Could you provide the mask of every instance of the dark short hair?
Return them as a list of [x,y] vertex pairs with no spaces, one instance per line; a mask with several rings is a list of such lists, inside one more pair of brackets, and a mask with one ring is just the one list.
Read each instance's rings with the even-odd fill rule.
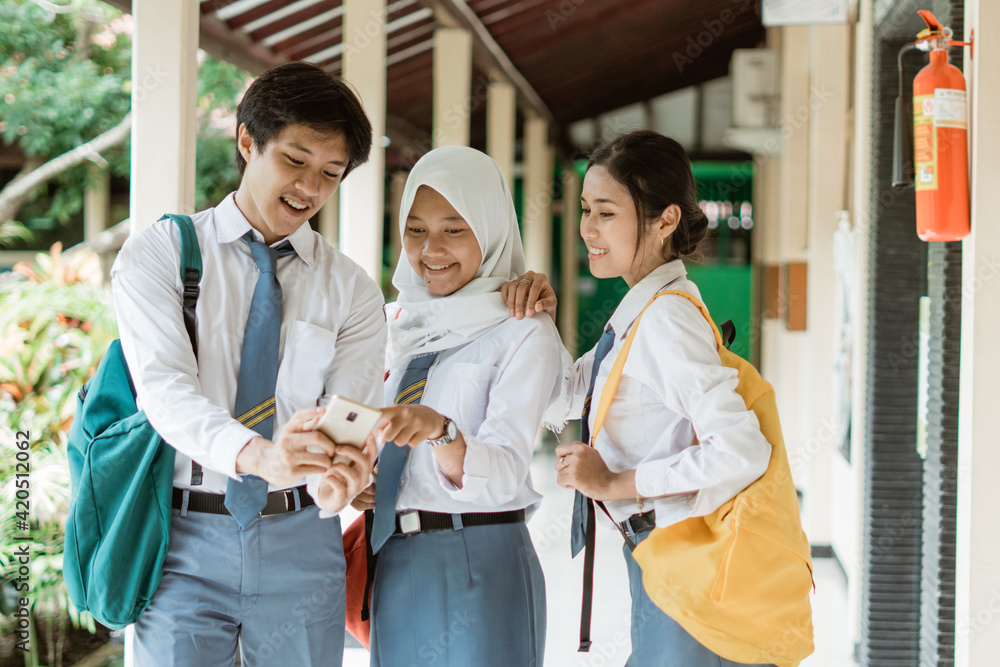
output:
[[[349,162],[343,176],[368,160],[372,144],[372,126],[357,96],[342,79],[311,63],[297,61],[277,65],[257,77],[247,90],[237,109],[237,127],[244,124],[256,147],[259,151],[288,125],[301,124],[321,134],[343,134],[346,140],[349,156]],[[236,147],[236,166],[242,176],[246,162]]]
[[618,137],[596,151],[590,156],[587,167],[600,166],[606,169],[611,177],[625,188],[631,196],[636,210],[638,223],[637,246],[638,250],[651,222],[659,217],[668,206],[675,204],[681,209],[681,219],[664,250],[664,259],[670,260],[677,256],[696,259],[699,255],[698,246],[707,234],[708,220],[699,205],[689,159],[683,147],[675,140],[651,131],[636,131]]

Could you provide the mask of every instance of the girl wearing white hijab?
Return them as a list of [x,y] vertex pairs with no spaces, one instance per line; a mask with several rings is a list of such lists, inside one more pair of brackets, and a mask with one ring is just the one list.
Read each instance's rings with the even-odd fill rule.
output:
[[[500,293],[501,286],[524,272],[524,258],[511,196],[500,167],[485,154],[467,147],[445,147],[431,151],[413,167],[404,190],[399,221],[404,251],[392,281],[399,291],[398,303],[387,306],[389,337],[383,420],[376,430],[384,444],[377,483],[354,502],[357,509],[376,508],[372,543],[378,554],[371,600],[371,665],[390,667],[406,665],[541,665],[544,651],[545,597],[543,573],[524,523],[542,500],[532,485],[529,469],[535,438],[547,406],[559,397],[563,375],[562,344],[550,318],[512,319]],[[392,447],[408,447],[393,508],[391,497],[395,482],[388,470]],[[404,393],[403,376],[422,361],[427,370],[425,387]],[[391,536],[377,534],[379,515],[391,517],[396,513]]]

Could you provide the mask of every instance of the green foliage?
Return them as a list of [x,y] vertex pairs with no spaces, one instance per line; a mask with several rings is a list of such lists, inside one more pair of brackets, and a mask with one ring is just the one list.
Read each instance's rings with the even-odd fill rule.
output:
[[206,58],[200,68],[198,80],[198,98],[199,120],[196,160],[196,198],[195,205],[197,210],[216,205],[230,192],[236,188],[239,182],[239,175],[235,165],[235,113],[239,97],[249,84],[251,79],[246,72],[228,63],[212,58]]
[[[14,559],[15,548],[28,543],[32,557],[28,591],[17,595],[30,599],[33,618],[45,618],[48,626],[64,627],[66,622],[95,631],[94,619],[73,609],[61,577],[65,519],[70,499],[70,490],[66,440],[75,407],[76,393],[94,372],[109,342],[118,334],[109,289],[100,282],[101,271],[97,255],[79,253],[68,261],[56,246],[50,255],[40,255],[35,265],[19,265],[16,269],[26,280],[0,282],[0,476],[3,488],[0,497],[0,582],[6,590],[16,575],[18,563]],[[30,432],[30,526],[27,532],[17,525],[15,501],[15,432]],[[29,541],[15,542],[12,537],[30,537]]]
[[[0,6],[0,23],[10,28],[0,32],[0,51],[5,75],[0,81],[0,95],[5,101],[3,140],[10,145],[16,143],[26,155],[52,156],[60,154],[117,125],[129,110],[130,40],[127,34],[109,36],[109,42],[92,43],[94,33],[100,26],[88,19],[100,17],[102,25],[111,9],[101,3],[77,2],[80,11],[54,15],[48,21],[45,11],[30,1],[16,0]],[[97,13],[91,17],[82,10]]]
[[32,231],[25,225],[16,221],[0,221],[0,248],[11,244],[13,241],[18,240],[30,241],[33,237]]
[[210,129],[200,132],[197,142],[196,167],[199,176],[196,181],[195,200],[195,209],[200,210],[215,205],[236,188],[239,181],[239,174],[234,162],[235,144],[233,139],[220,131]]
[[[99,0],[69,0],[60,4],[64,12],[51,12],[30,0],[5,0],[0,3],[0,125],[0,141],[18,146],[25,155],[43,162],[69,151],[119,124],[131,107],[131,18]],[[214,205],[238,185],[238,175],[233,164],[233,119],[238,97],[250,80],[246,71],[208,56],[202,62],[198,84],[198,129],[196,200],[198,208]],[[47,233],[70,222],[83,208],[83,195],[91,171],[83,164],[61,174],[34,193],[17,214],[27,228]],[[128,178],[130,154],[127,142],[102,154],[114,176]],[[0,247],[7,245],[16,237],[0,235]]]
[[[66,5],[66,13],[53,13],[28,0],[11,0],[0,5],[0,84],[0,97],[4,102],[0,116],[0,137],[7,145],[17,145],[26,156],[46,161],[90,140],[121,122],[130,107],[130,23],[120,12],[94,0],[76,0]],[[35,198],[52,192],[53,196],[37,220],[27,219],[28,226],[45,225],[47,218],[63,224],[81,209],[86,175],[86,167],[77,167],[60,175],[46,188],[38,188]],[[128,173],[128,153],[120,150],[105,156],[114,172]]]
[[218,118],[235,113],[239,97],[249,84],[251,79],[245,71],[231,64],[210,57],[206,57],[199,71],[197,92],[199,108],[205,115],[213,115]]

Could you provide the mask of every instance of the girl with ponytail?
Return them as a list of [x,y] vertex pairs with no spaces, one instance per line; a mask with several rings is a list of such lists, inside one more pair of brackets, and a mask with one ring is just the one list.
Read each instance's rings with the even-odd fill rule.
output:
[[[607,513],[626,538],[624,552],[632,598],[631,653],[627,667],[729,667],[735,664],[702,645],[652,602],[642,585],[642,574],[628,546],[641,543],[654,529],[713,512],[765,472],[772,448],[737,391],[737,371],[721,365],[713,329],[697,306],[683,295],[653,296],[666,290],[685,292],[701,301],[697,286],[686,278],[685,261],[696,257],[707,230],[707,218],[699,207],[688,157],[678,142],[650,131],[625,134],[595,152],[590,159],[582,190],[580,233],[587,246],[591,272],[598,278],[623,278],[630,288],[605,327],[601,342],[574,364],[566,383],[570,416],[583,418],[583,441],[557,446],[557,483],[577,491],[572,530],[574,556],[586,545],[592,549],[593,501],[604,501]],[[556,297],[545,275],[530,272],[503,287],[504,298],[516,318],[555,314]],[[626,356],[617,387],[607,379],[633,325],[646,309]],[[581,634],[581,651],[589,645],[588,583],[585,577],[585,611]],[[599,404],[607,411],[590,447],[589,442]],[[676,572],[676,586],[685,586],[685,572]],[[601,401],[607,383],[610,396]]]

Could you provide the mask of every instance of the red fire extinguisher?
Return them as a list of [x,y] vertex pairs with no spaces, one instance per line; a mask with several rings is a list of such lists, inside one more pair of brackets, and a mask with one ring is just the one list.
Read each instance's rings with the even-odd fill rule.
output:
[[914,182],[916,193],[916,214],[917,234],[923,241],[955,241],[964,238],[970,232],[967,133],[968,123],[965,80],[960,70],[948,62],[949,46],[966,44],[950,40],[953,32],[940,24],[929,10],[919,12],[928,28],[917,35],[916,48],[930,52],[930,63],[919,72],[913,83]]

